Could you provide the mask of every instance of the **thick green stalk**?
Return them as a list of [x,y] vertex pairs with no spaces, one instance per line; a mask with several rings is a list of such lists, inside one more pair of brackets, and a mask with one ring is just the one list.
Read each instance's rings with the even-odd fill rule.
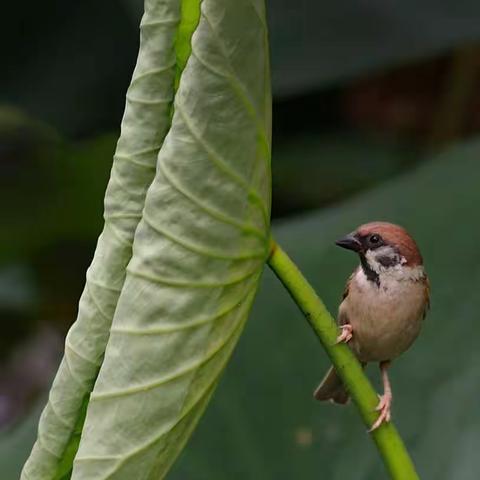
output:
[[[336,339],[338,335],[338,328],[334,320],[311,286],[296,266],[288,256],[276,243],[272,240],[271,253],[268,261],[269,265],[279,279],[286,288],[303,313],[322,344],[355,403],[365,424],[370,428],[378,414],[374,411],[379,399],[376,393],[355,356],[345,344],[336,344]],[[414,480],[419,478],[412,461],[398,432],[392,423],[387,423],[371,433],[373,439],[393,480]]]

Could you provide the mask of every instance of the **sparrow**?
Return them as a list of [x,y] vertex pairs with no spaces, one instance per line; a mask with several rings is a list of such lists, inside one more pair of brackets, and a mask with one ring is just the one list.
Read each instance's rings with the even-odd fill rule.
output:
[[[335,245],[354,251],[359,255],[360,263],[348,280],[338,312],[337,322],[341,330],[336,343],[346,342],[364,367],[368,362],[379,362],[384,391],[383,395],[379,395],[379,403],[376,409],[380,414],[369,431],[377,429],[382,423],[390,421],[393,396],[387,371],[392,361],[409,348],[417,337],[430,304],[429,296],[430,290],[429,282],[418,246],[408,232],[400,226],[385,222],[372,222],[360,226],[353,232],[337,241]],[[314,393],[314,397],[319,401],[329,400],[341,404],[347,403],[349,395],[332,366]]]

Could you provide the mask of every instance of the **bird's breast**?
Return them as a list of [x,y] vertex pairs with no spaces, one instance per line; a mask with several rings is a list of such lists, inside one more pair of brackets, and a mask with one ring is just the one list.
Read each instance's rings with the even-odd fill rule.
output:
[[381,361],[393,359],[408,349],[419,333],[425,308],[425,286],[422,281],[406,280],[400,280],[387,276],[382,277],[378,284],[367,279],[362,269],[359,269],[350,283],[348,294],[340,306],[339,315],[352,325],[353,331],[353,338],[350,345],[361,361]]

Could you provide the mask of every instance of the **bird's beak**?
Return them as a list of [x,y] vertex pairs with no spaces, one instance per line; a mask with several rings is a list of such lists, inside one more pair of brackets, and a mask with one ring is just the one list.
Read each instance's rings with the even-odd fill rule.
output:
[[340,239],[335,242],[336,244],[337,245],[343,248],[355,251],[355,252],[359,252],[363,249],[361,243],[356,236],[355,233],[351,233]]

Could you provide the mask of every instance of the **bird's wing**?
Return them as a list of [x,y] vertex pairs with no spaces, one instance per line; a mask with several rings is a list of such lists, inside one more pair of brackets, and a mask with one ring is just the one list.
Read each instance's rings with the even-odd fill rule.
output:
[[431,306],[430,297],[430,283],[428,277],[425,277],[424,283],[425,287],[424,289],[425,303],[425,308],[423,316],[424,320]]
[[357,270],[355,270],[350,276],[347,281],[342,295],[342,301],[340,305],[337,317],[337,321],[338,325],[344,325],[348,323],[350,322],[346,313],[346,309],[342,308],[342,304],[348,296],[349,295],[350,287],[352,281],[354,277],[357,272]]
[[347,281],[342,295],[342,301],[345,300],[349,293],[350,285],[354,277],[357,272],[357,270],[355,270],[350,276]]

